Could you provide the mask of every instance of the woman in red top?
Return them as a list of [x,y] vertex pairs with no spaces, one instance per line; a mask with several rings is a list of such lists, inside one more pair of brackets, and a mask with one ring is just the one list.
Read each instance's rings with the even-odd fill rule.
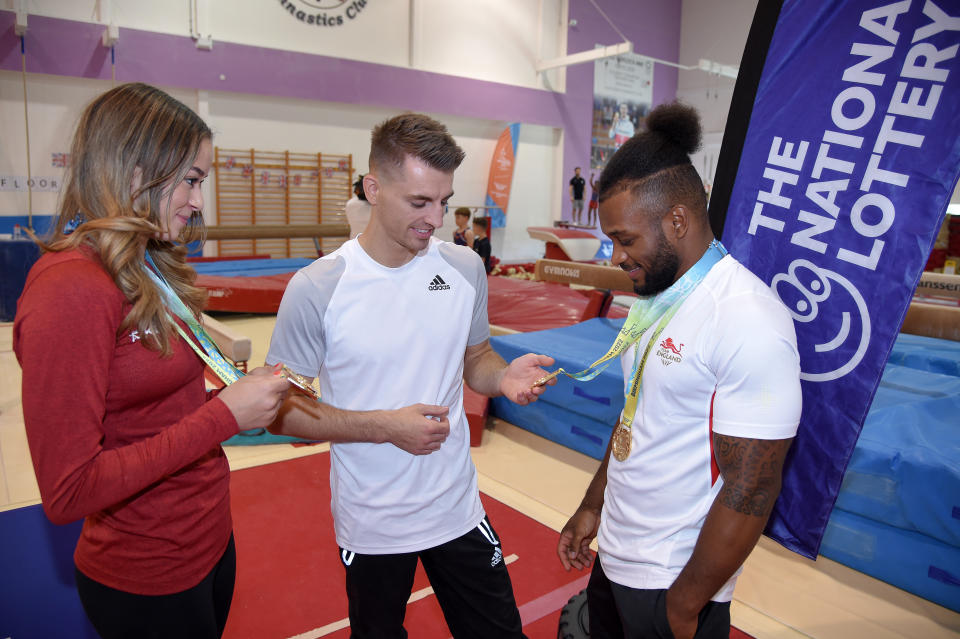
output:
[[[200,185],[211,167],[211,131],[193,111],[160,90],[143,84],[126,84],[99,96],[87,107],[78,123],[58,218],[43,255],[32,268],[19,301],[13,336],[15,352],[22,368],[24,422],[45,512],[57,525],[85,518],[74,556],[78,591],[90,621],[103,637],[221,637],[233,592],[235,564],[229,497],[229,468],[220,443],[242,430],[264,427],[273,421],[289,383],[271,369],[259,368],[215,395],[204,390],[204,363],[185,339],[194,339],[186,322],[172,318],[168,295],[175,294],[194,321],[205,303],[205,291],[192,285],[196,274],[185,262],[186,242],[202,229]],[[167,293],[146,272],[148,256]]]

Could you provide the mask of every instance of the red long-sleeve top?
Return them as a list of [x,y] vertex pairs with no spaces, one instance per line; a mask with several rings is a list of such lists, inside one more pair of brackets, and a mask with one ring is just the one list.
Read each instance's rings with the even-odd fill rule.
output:
[[45,513],[57,525],[85,518],[73,559],[85,575],[110,587],[139,594],[156,595],[181,591],[196,585],[211,570],[226,548],[232,529],[229,499],[229,467],[219,443],[238,432],[237,422],[223,401],[206,396],[202,362],[182,338],[174,337],[170,358],[144,347],[136,330],[117,331],[131,307],[91,249],[81,249],[43,255],[30,271],[19,303],[13,331],[14,350],[22,369],[22,403],[27,436]]

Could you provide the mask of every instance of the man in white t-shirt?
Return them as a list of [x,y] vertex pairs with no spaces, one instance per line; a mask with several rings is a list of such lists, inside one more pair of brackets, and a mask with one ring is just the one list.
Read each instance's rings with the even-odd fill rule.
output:
[[599,549],[587,590],[591,638],[664,637],[709,639],[730,636],[729,604],[740,567],[757,542],[779,493],[783,463],[799,423],[801,398],[795,331],[789,312],[772,291],[716,243],[709,225],[704,187],[688,156],[700,146],[700,118],[693,108],[672,104],[659,107],[647,116],[647,131],[628,140],[607,164],[600,179],[600,226],[613,242],[613,262],[629,273],[638,294],[663,300],[684,290],[675,306],[654,321],[621,358],[628,394],[639,378],[639,398],[623,412],[606,455],[579,508],[562,531],[557,552],[564,567],[582,569],[592,563],[588,544],[597,536]]
[[453,174],[465,155],[442,124],[424,115],[406,114],[385,121],[373,129],[369,167],[363,186],[373,213],[364,233],[295,274],[284,294],[267,358],[311,379],[318,376],[323,403],[296,398],[287,401],[272,432],[331,441],[331,505],[341,560],[345,568],[352,637],[383,639],[407,636],[403,621],[418,559],[423,565],[454,637],[522,637],[521,621],[498,537],[486,517],[478,493],[476,470],[470,457],[468,424],[463,407],[463,382],[484,395],[503,395],[520,405],[535,401],[544,388],[533,386],[553,359],[528,353],[507,365],[489,346],[486,273],[478,256],[470,248],[434,239],[453,191]]

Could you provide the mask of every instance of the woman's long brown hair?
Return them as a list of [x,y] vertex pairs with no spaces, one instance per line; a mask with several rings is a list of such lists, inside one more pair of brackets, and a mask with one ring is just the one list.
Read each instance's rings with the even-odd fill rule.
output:
[[[193,165],[202,141],[212,139],[210,128],[192,110],[159,89],[139,82],[116,87],[90,102],[79,119],[71,149],[71,160],[61,195],[58,216],[49,237],[39,243],[45,251],[62,251],[85,246],[92,248],[133,307],[120,326],[120,331],[135,327],[145,339],[147,346],[165,355],[171,354],[170,341],[174,330],[167,313],[162,294],[144,271],[145,251],[149,250],[158,270],[191,311],[198,316],[206,302],[206,291],[193,285],[197,273],[186,263],[186,242],[203,237],[202,215],[195,215],[175,243],[159,239],[165,231],[160,214],[168,204],[173,191]],[[64,235],[67,224],[76,218],[83,222],[71,233]]]

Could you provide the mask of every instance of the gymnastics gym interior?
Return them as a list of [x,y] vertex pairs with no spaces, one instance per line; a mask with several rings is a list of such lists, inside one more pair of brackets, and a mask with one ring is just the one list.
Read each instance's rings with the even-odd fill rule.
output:
[[[350,235],[343,209],[358,176],[367,172],[370,129],[405,110],[426,113],[443,122],[466,153],[439,239],[452,240],[454,207],[468,207],[475,218],[503,214],[490,233],[496,264],[488,278],[491,345],[507,360],[528,351],[548,354],[567,370],[581,370],[606,350],[635,298],[628,277],[610,265],[611,244],[588,214],[573,215],[569,187],[575,168],[593,180],[614,150],[612,120],[623,103],[640,130],[649,108],[677,99],[698,108],[704,127],[703,148],[691,157],[707,188],[720,188],[736,90],[747,69],[763,67],[747,43],[764,3],[751,0],[225,0],[1,0],[0,16],[0,638],[95,637],[77,598],[71,557],[82,522],[53,526],[43,514],[23,424],[20,369],[12,349],[12,325],[26,273],[40,253],[26,231],[44,234],[55,214],[73,129],[84,104],[119,83],[135,81],[156,85],[199,113],[214,132],[214,167],[204,185],[206,243],[191,247],[191,261],[210,297],[204,320],[224,354],[243,368],[263,364],[280,300],[292,273],[338,248]],[[930,242],[897,318],[903,316],[814,560],[764,536],[746,561],[731,604],[732,636],[764,638],[876,639],[960,637],[960,218],[960,194],[952,183],[929,231]],[[564,570],[555,556],[559,531],[576,509],[603,456],[624,400],[620,367],[613,365],[588,386],[562,380],[529,408],[466,392],[465,403],[481,498],[502,539],[526,635],[532,638],[573,636],[568,602],[584,589],[589,574]],[[229,460],[239,575],[225,636],[234,639],[348,637],[347,607],[329,507],[329,445],[262,433],[235,436],[222,444]],[[450,636],[426,576],[419,570],[405,621],[411,637]],[[497,157],[506,147],[513,165],[506,193],[492,187]],[[957,73],[945,80],[942,103],[958,103]],[[910,10],[932,12],[931,3],[914,0]],[[959,13],[956,2],[935,3],[948,14]],[[781,17],[805,3],[785,0]],[[798,84],[831,70],[811,69]]]

